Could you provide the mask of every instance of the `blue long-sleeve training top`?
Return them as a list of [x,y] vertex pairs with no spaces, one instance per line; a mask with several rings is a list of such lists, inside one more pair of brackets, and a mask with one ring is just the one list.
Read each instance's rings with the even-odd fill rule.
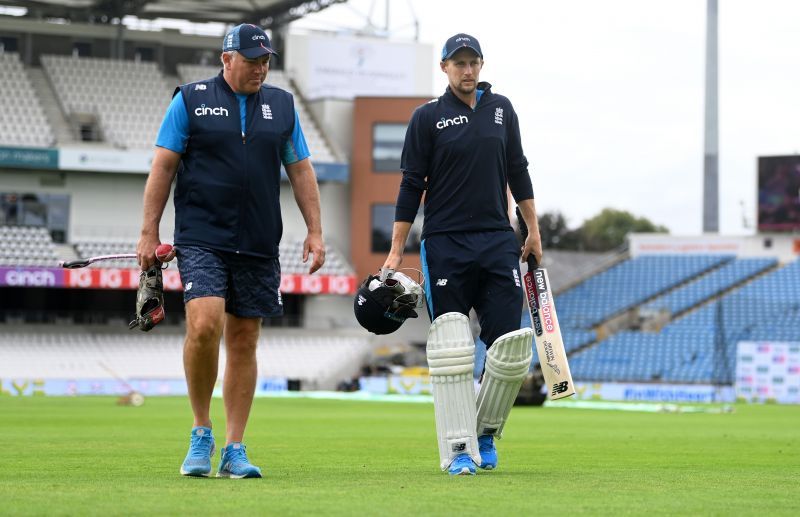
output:
[[492,92],[490,83],[482,82],[478,86],[478,100],[474,109],[463,102],[448,88],[443,96],[415,109],[407,130],[401,160],[402,180],[396,204],[395,221],[413,222],[425,190],[423,237],[442,232],[510,230],[506,190],[508,185],[516,202],[534,198],[526,159],[522,149],[518,118],[509,100],[503,96]]

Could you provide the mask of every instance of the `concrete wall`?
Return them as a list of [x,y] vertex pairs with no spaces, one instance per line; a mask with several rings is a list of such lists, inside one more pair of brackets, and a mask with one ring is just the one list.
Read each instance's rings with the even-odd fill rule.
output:
[[662,234],[632,234],[628,237],[632,256],[647,254],[730,254],[742,257],[776,257],[780,262],[785,263],[796,259],[800,253],[800,235],[794,234],[762,234],[746,236],[730,236],[709,234],[689,236],[674,236]]

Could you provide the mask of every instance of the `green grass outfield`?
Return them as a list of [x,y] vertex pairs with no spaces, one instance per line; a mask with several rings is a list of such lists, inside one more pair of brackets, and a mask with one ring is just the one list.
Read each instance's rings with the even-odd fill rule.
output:
[[[683,413],[649,413],[552,408],[516,408],[499,447],[500,469],[470,477],[449,477],[438,470],[432,405],[301,399],[256,399],[246,438],[250,459],[264,469],[264,479],[246,480],[184,478],[177,473],[188,444],[190,413],[187,399],[150,397],[142,408],[120,407],[109,397],[56,398],[0,397],[0,515],[453,515],[459,513],[494,515],[800,515],[800,407],[737,405],[731,414]],[[212,401],[220,441],[225,436],[220,399]]]

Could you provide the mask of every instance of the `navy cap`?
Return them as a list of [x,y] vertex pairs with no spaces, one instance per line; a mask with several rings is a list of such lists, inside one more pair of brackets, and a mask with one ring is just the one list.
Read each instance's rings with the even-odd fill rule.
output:
[[267,54],[278,54],[275,50],[271,48],[270,40],[265,31],[256,25],[248,24],[242,24],[233,28],[225,35],[222,48],[223,52],[232,51],[237,51],[245,57],[249,59],[254,59]]
[[460,33],[451,37],[446,41],[442,51],[442,55],[441,60],[443,61],[452,57],[452,55],[462,48],[469,48],[476,52],[479,57],[483,58],[481,47],[477,39],[465,33]]

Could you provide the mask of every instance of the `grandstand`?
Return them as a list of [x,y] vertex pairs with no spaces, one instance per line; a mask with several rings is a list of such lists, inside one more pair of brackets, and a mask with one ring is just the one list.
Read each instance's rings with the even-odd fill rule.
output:
[[[141,380],[182,380],[184,376],[182,362],[183,334],[175,331],[155,334],[121,333],[117,330],[100,329],[90,332],[73,329],[55,331],[41,328],[34,332],[29,329],[3,329],[0,333],[0,379],[17,378],[42,379],[112,379],[116,377]],[[322,341],[315,334],[301,331],[290,333],[285,331],[260,337],[257,347],[259,378],[284,378],[299,381],[302,389],[334,389],[338,383],[357,374],[370,349],[369,339],[363,335],[336,335]],[[225,371],[225,346],[220,348],[220,373]]]
[[[92,8],[52,12],[51,16],[72,16],[71,23],[57,24],[27,18],[10,20],[0,15],[0,28],[19,48],[0,50],[0,143],[5,161],[0,161],[3,202],[0,213],[0,287],[3,291],[0,320],[0,378],[110,378],[100,361],[126,378],[182,379],[180,358],[182,313],[180,292],[167,293],[167,322],[149,334],[119,331],[131,317],[138,267],[135,260],[107,261],[81,271],[67,272],[54,268],[58,260],[135,251],[143,190],[156,133],[175,86],[217,75],[220,37],[127,29],[120,40],[115,26],[88,22],[88,11],[106,9],[105,2],[89,2]],[[581,383],[731,385],[737,343],[743,340],[800,342],[800,273],[795,242],[790,235],[772,235],[767,242],[758,235],[731,239],[732,246],[680,249],[668,253],[612,252],[600,254],[546,250],[544,265],[549,269],[562,331],[575,379]],[[286,34],[276,29],[273,40],[296,44],[274,60],[266,82],[292,93],[320,181],[328,261],[317,276],[309,277],[302,256],[305,221],[292,203],[283,203],[284,235],[279,251],[284,284],[285,317],[269,322],[259,344],[259,377],[299,379],[304,389],[330,388],[358,372],[373,348],[401,344],[419,358],[428,324],[426,316],[405,324],[399,333],[381,337],[365,335],[352,318],[352,295],[357,281],[353,245],[371,242],[373,225],[359,234],[350,207],[379,203],[356,196],[350,169],[360,166],[371,170],[367,189],[394,199],[391,175],[356,162],[373,160],[376,143],[372,128],[354,127],[353,99],[340,96],[347,88],[329,86],[311,81],[311,45],[331,43],[335,36]],[[410,66],[420,87],[404,93],[411,104],[430,96],[431,68],[428,62]],[[185,17],[229,22],[216,1]],[[169,243],[174,213],[169,203],[162,221],[161,238]],[[164,274],[173,289],[181,288],[174,267]],[[387,123],[401,124],[409,109],[386,116]],[[287,181],[281,183],[281,198],[290,200],[291,188]],[[27,193],[41,198],[35,206],[25,203]],[[484,347],[480,347],[475,372],[479,377]],[[301,2],[269,3],[272,10]],[[386,41],[363,40],[355,43],[380,46]],[[349,155],[357,150],[368,151],[364,159]],[[36,3],[45,12],[58,3]],[[45,196],[63,196],[59,206]],[[697,236],[697,242],[712,242],[712,236]],[[382,144],[393,149],[402,142],[388,141]],[[269,22],[291,15],[289,8]],[[414,50],[426,55],[428,49],[420,44]],[[291,67],[280,60],[291,54]],[[341,173],[327,175],[328,165]],[[661,237],[665,250],[671,237]],[[524,310],[521,324],[530,324]]]
[[[108,239],[96,240],[80,240],[75,243],[75,249],[79,258],[88,258],[94,256],[136,253],[136,241],[121,239]],[[303,240],[295,236],[288,236],[281,240],[279,248],[281,267],[282,272],[292,274],[301,274],[307,271],[309,264],[302,261],[302,252]],[[340,275],[353,275],[353,269],[339,251],[329,245],[326,254],[326,261],[319,274]],[[134,268],[138,267],[136,259],[117,259],[97,263],[96,267],[105,268]],[[48,264],[54,264],[53,260]]]
[[572,371],[576,379],[595,382],[606,381],[697,383],[732,384],[737,342],[743,341],[800,341],[800,304],[795,286],[800,285],[800,261],[796,260],[762,276],[757,274],[777,264],[775,259],[738,259],[706,275],[700,275],[680,288],[664,295],[645,305],[644,309],[666,307],[676,318],[657,332],[625,330],[609,337],[573,356],[571,360]]
[[162,75],[154,63],[147,63],[109,59],[83,58],[75,56],[42,55],[40,60],[67,118],[76,120],[83,116],[97,117],[100,131],[100,139],[122,149],[151,149],[174,87]]
[[47,267],[54,266],[57,260],[55,246],[47,229],[43,227],[27,226],[0,226],[0,266],[43,266]]
[[0,52],[0,89],[3,93],[0,97],[0,145],[47,147],[54,143],[53,133],[46,119],[38,99],[35,95],[30,81],[25,72],[18,53],[12,52]]

